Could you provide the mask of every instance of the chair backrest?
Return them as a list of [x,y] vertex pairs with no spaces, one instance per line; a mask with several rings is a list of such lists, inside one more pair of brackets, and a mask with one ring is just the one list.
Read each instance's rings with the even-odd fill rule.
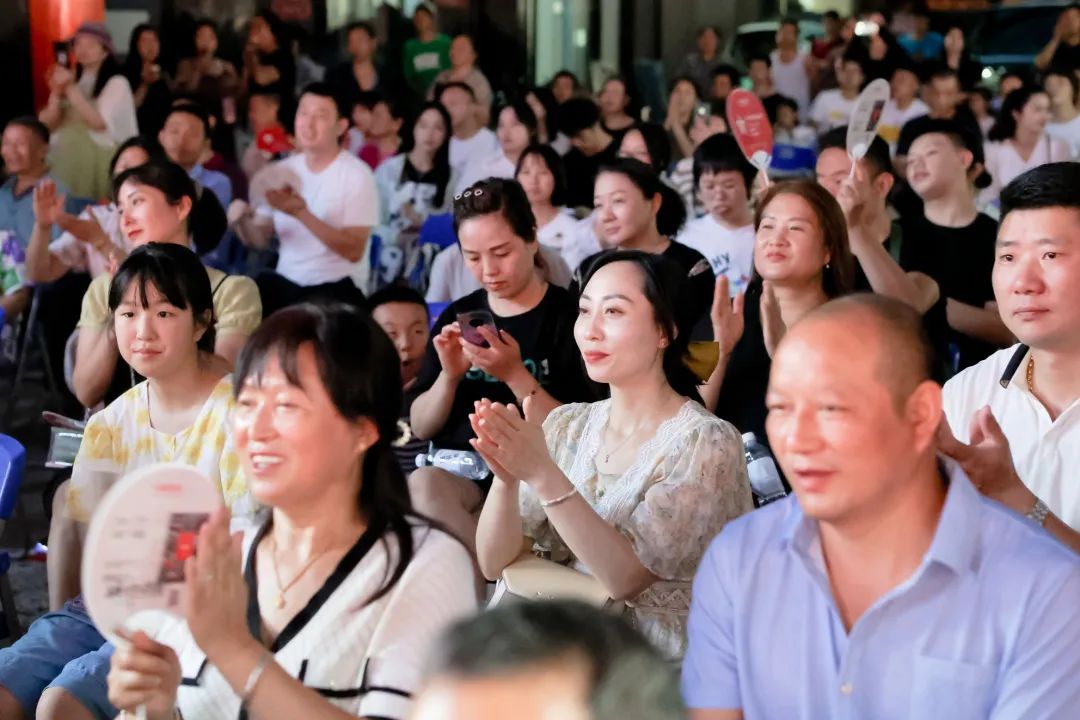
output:
[[10,518],[14,510],[21,487],[25,466],[26,451],[22,444],[7,434],[0,434],[0,519],[5,520]]
[[428,215],[420,229],[419,240],[419,245],[430,244],[435,245],[441,250],[454,244],[457,240],[453,225],[453,212]]

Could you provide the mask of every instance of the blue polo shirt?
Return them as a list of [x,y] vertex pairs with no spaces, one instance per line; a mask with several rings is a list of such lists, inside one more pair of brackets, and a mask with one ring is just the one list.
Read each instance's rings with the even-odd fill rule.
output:
[[948,464],[949,489],[932,543],[915,574],[874,603],[847,633],[836,607],[824,562],[816,521],[804,516],[794,496],[730,522],[707,550],[695,580],[682,679],[683,694],[689,708],[742,709],[746,718],[912,719],[1060,719],[1080,717],[1080,559],[1040,528],[980,494],[956,466]]
[[[33,190],[37,183],[19,195],[15,191],[17,178],[13,176],[7,179],[0,187],[0,229],[14,232],[23,248],[27,247],[35,222],[33,208]],[[57,187],[57,192],[66,196],[66,204],[70,212],[72,205],[72,199],[66,187],[46,174],[42,179],[53,179]],[[53,225],[51,239],[55,240],[60,234],[60,227]]]
[[213,193],[221,204],[222,208],[227,210],[232,199],[232,183],[224,173],[206,169],[202,164],[196,164],[188,174],[191,178]]

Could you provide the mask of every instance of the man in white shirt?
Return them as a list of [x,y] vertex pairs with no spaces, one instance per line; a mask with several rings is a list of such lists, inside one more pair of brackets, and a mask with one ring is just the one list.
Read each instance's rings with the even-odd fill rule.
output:
[[450,164],[454,167],[461,168],[470,161],[485,158],[495,153],[498,149],[498,143],[495,133],[478,122],[478,105],[474,90],[464,82],[450,82],[440,87],[436,99],[445,106],[451,118],[453,135],[450,142]]
[[732,297],[745,290],[752,275],[755,232],[749,202],[750,189],[757,171],[744,157],[732,135],[718,134],[705,139],[694,152],[693,161],[694,182],[706,211],[705,216],[690,221],[676,239],[699,252],[709,261],[716,278],[727,278],[729,292]]
[[889,144],[890,154],[895,154],[901,130],[907,122],[930,112],[929,106],[916,96],[920,87],[919,78],[914,64],[903,62],[894,69],[890,82],[891,88],[891,97],[884,109],[877,133]]
[[340,147],[340,139],[347,132],[348,120],[328,84],[312,83],[301,94],[295,120],[296,144],[300,152],[267,168],[265,200],[255,198],[259,190],[253,188],[254,214],[245,205],[229,212],[244,243],[257,248],[268,248],[271,236],[276,235],[280,244],[277,271],[265,273],[257,279],[265,316],[284,306],[318,297],[359,305],[365,299],[350,277],[363,257],[371,229],[378,221],[379,203],[374,177],[367,165]]
[[956,459],[984,493],[1019,512],[1044,521],[1050,532],[1080,553],[1080,325],[1080,164],[1065,162],[1040,166],[1018,177],[1001,194],[1002,215],[993,274],[994,293],[1001,319],[1022,344],[1000,351],[950,380],[944,387],[944,418],[941,435],[941,450]]
[[861,61],[853,55],[846,55],[837,61],[836,71],[838,88],[823,91],[815,98],[810,111],[810,120],[819,132],[825,132],[848,123],[865,78],[865,74]]
[[774,84],[777,92],[793,99],[798,103],[800,115],[806,113],[810,105],[810,75],[813,66],[807,55],[798,51],[799,29],[797,21],[790,19],[783,19],[776,34],[777,49],[770,56]]

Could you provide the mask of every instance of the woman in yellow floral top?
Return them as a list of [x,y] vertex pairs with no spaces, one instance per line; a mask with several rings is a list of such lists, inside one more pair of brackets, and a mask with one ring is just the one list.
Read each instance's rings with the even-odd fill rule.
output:
[[478,437],[472,443],[497,475],[482,512],[476,538],[480,567],[493,580],[520,554],[523,534],[530,546],[551,552],[553,560],[569,556],[576,568],[594,576],[615,600],[626,602],[628,618],[669,658],[678,659],[685,652],[691,581],[707,545],[727,521],[753,508],[739,432],[700,406],[696,378],[684,363],[693,321],[680,294],[685,291],[685,274],[664,257],[626,250],[601,257],[591,269],[581,292],[575,337],[591,380],[610,385],[611,400],[557,407],[541,425],[531,419],[530,401],[526,399],[524,420],[514,407],[482,402],[471,419]]
[[120,356],[146,379],[91,418],[73,468],[64,516],[54,519],[49,545],[50,592],[54,601],[66,601],[63,608],[39,619],[13,647],[0,652],[0,717],[35,717],[79,718],[114,717],[119,712],[108,703],[106,681],[112,649],[89,619],[78,593],[81,543],[86,524],[110,484],[136,469],[157,462],[188,463],[220,484],[222,495],[240,526],[253,509],[228,429],[234,398],[227,362],[214,354],[214,315],[209,278],[195,253],[181,245],[152,243],[135,249],[112,278],[108,301]]

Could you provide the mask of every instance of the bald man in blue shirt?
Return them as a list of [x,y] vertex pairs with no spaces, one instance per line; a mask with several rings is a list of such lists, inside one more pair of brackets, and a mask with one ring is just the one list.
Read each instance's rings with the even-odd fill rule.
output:
[[734,720],[738,718],[920,719],[1064,719],[1080,717],[1080,558],[1045,532],[1039,518],[1027,519],[980,495],[958,466],[938,457],[935,436],[942,414],[941,388],[930,380],[931,354],[916,313],[896,300],[858,294],[828,303],[789,329],[774,357],[767,400],[769,439],[795,495],[729,523],[707,551],[694,584],[681,686],[693,720]]

